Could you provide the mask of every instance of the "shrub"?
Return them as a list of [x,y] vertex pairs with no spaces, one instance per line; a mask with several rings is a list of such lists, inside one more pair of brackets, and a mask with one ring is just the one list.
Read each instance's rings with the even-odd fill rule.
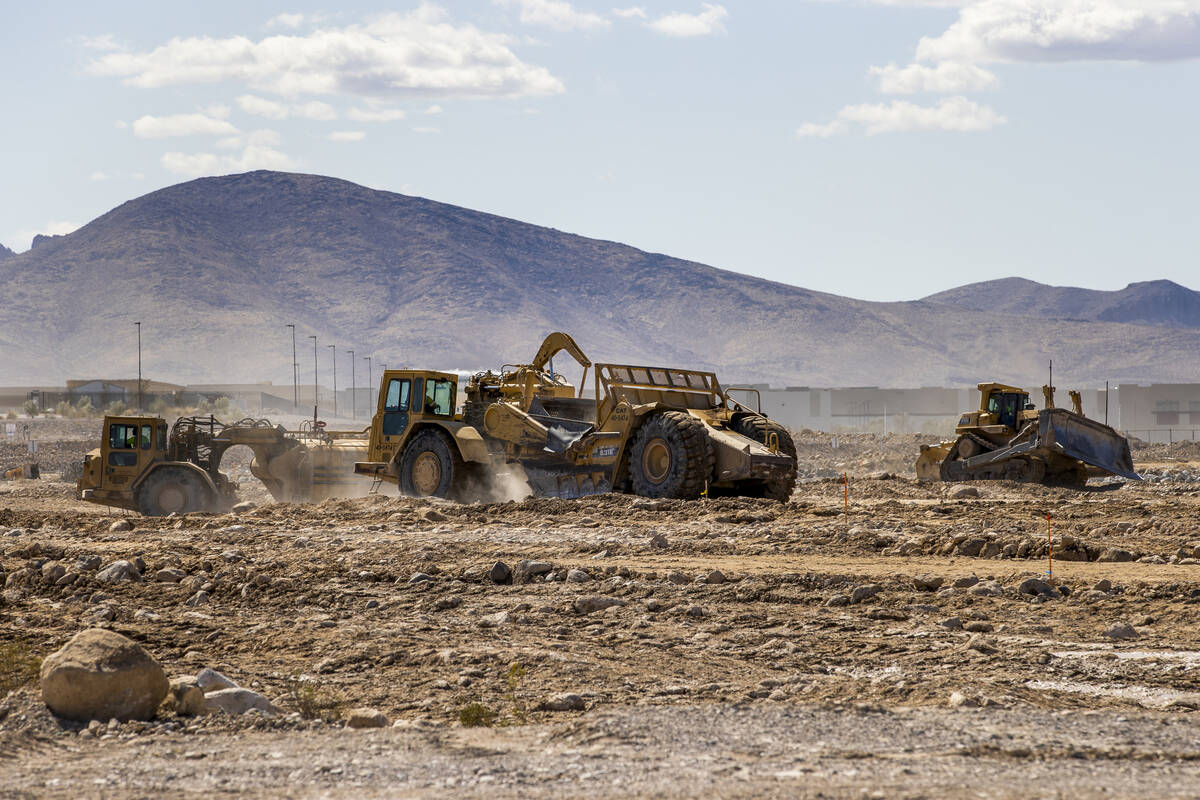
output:
[[42,660],[33,655],[32,649],[27,643],[19,640],[0,644],[0,697],[38,679]]
[[498,717],[498,712],[478,702],[472,702],[459,709],[458,714],[459,722],[465,727],[490,727],[494,725]]
[[320,719],[327,722],[332,722],[340,718],[345,703],[341,696],[322,685],[320,681],[308,676],[294,674],[285,682],[285,694],[286,702],[294,707],[300,714],[303,719]]

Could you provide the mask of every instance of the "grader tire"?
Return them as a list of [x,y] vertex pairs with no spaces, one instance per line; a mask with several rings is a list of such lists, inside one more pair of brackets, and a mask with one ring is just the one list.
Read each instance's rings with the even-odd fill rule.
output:
[[629,456],[629,472],[633,493],[641,496],[655,498],[694,499],[701,495],[711,474],[714,455],[703,424],[686,413],[669,411],[654,414],[641,425],[634,437]]
[[[732,426],[735,431],[766,446],[770,433],[777,437],[779,451],[789,455],[795,464],[797,460],[797,450],[790,433],[785,427],[765,417],[759,416],[748,416],[738,419]],[[792,495],[796,481],[796,468],[795,465],[789,475],[766,482],[761,495],[766,498],[786,502]]]
[[173,467],[163,467],[154,471],[139,488],[137,495],[139,512],[146,516],[166,516],[172,513],[182,514],[197,511],[210,510],[213,504],[213,499],[209,490],[198,477],[187,470]]
[[465,465],[456,449],[439,430],[425,430],[416,434],[404,450],[400,460],[399,481],[401,492],[407,496],[448,498],[458,489],[465,477]]

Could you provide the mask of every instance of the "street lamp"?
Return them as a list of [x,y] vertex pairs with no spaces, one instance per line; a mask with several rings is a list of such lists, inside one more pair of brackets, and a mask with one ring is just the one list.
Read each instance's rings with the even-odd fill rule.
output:
[[352,371],[351,399],[352,401],[352,419],[356,419],[356,395],[357,391],[355,373],[355,360],[354,362],[355,351],[351,349],[348,350],[351,363]]
[[286,324],[286,327],[291,328],[291,333],[293,353],[293,363],[294,403],[294,412],[298,412],[298,364],[296,352],[296,328],[295,324]]
[[142,363],[141,346],[141,327],[142,323],[139,321],[135,323],[137,331],[138,355],[138,411],[141,412],[143,405]]
[[363,358],[368,362],[368,376],[369,392],[373,393],[375,389],[373,382],[372,363],[372,357],[367,356]]
[[336,345],[331,344],[331,345],[326,346],[332,350],[333,380],[333,415],[335,419],[337,416],[337,392],[336,369]]
[[318,380],[317,343],[317,335],[310,335],[307,337],[313,340],[314,350],[314,420],[318,416],[319,396]]

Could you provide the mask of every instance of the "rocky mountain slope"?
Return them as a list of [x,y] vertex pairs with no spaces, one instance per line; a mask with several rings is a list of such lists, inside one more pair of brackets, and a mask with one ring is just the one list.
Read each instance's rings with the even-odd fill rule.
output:
[[[348,384],[348,348],[383,363],[472,370],[530,358],[546,331],[570,331],[593,359],[716,368],[726,381],[755,381],[783,385],[958,385],[994,377],[1035,384],[1052,356],[1062,385],[1121,380],[1193,380],[1200,372],[1200,330],[1096,321],[1068,321],[971,310],[946,302],[871,303],[808,290],[410,196],[379,191],[328,177],[261,171],[186,182],[128,201],[69,235],[39,238],[31,250],[0,262],[0,280],[8,292],[0,311],[0,384],[59,382],[69,377],[127,376],[136,372],[135,321],[142,321],[144,373],[156,379],[180,381],[291,381],[291,339],[286,323],[297,323],[301,382],[311,381],[312,340],[316,334],[322,382],[329,383],[329,343],[338,345],[340,386]],[[793,281],[803,284],[810,265],[798,264]]]
[[1105,291],[1047,285],[1021,278],[1006,278],[966,285],[927,297],[926,301],[951,305],[966,309],[1051,318],[1114,322],[1175,327],[1200,327],[1200,293],[1168,280],[1160,280],[1132,283],[1119,291]]

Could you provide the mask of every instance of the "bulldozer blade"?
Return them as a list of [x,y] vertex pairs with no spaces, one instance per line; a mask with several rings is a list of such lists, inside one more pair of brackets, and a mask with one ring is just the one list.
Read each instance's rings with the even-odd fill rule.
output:
[[919,457],[915,465],[918,480],[936,482],[941,480],[940,470],[942,463],[956,442],[950,441],[932,445],[922,445]]
[[1134,480],[1142,480],[1134,469],[1128,440],[1111,427],[1061,408],[1043,409],[1039,414],[1038,442],[1040,446],[1055,448],[1063,454],[1115,475]]

